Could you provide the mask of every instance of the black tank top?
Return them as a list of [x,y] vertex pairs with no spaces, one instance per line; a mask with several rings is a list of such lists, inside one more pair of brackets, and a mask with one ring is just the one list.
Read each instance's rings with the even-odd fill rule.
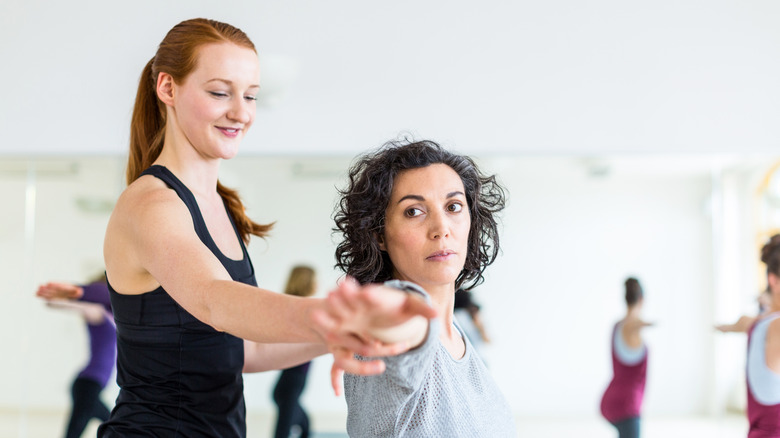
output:
[[[98,437],[246,437],[246,432],[242,372],[244,361],[243,341],[235,336],[217,331],[198,320],[174,301],[162,287],[141,295],[125,295],[117,293],[109,284],[110,296],[117,328],[117,381],[120,391],[110,417],[99,429]],[[230,218],[242,247],[243,259],[237,261],[224,256],[210,236],[195,199],[190,190],[165,167],[155,165],[144,171],[142,175],[152,175],[160,179],[173,189],[187,206],[192,216],[194,227],[200,239],[220,261],[234,280],[256,286],[254,270],[242,240]]]

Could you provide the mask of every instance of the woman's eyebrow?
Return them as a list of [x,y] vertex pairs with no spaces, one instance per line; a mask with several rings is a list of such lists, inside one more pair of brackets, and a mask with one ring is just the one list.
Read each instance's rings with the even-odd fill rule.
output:
[[[423,196],[419,195],[409,194],[411,195],[406,195],[401,198],[397,203],[400,203],[408,199],[422,202],[426,200]],[[460,191],[455,191],[447,194],[446,198],[451,198],[459,196],[462,196],[466,197],[464,193]]]
[[[232,86],[234,82],[228,79],[218,78],[213,78],[207,81],[206,80],[206,84],[213,82],[221,82],[226,84],[227,85]],[[260,85],[256,84],[252,84],[247,88],[260,88]]]
[[400,203],[404,201],[405,200],[409,199],[417,201],[424,201],[425,199],[423,196],[410,194],[410,195],[403,196],[397,203]]

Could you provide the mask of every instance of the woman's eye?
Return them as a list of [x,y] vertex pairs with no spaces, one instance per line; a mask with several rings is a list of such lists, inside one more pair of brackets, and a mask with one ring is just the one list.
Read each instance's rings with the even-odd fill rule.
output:
[[249,101],[258,101],[257,96],[249,95],[244,97],[246,98],[245,99]]
[[227,94],[222,92],[209,92],[212,96],[221,98],[223,97],[227,97]]
[[408,217],[414,217],[418,216],[423,213],[422,212],[420,209],[414,208],[410,208],[406,210],[405,211],[405,215]]
[[448,205],[448,207],[447,208],[449,212],[458,212],[462,211],[463,207],[462,204],[456,203],[455,203]]

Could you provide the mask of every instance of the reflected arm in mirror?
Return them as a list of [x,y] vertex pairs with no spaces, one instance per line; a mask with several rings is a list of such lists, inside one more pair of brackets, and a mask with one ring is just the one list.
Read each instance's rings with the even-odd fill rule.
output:
[[98,325],[102,323],[111,316],[107,313],[102,305],[93,303],[76,301],[65,299],[53,299],[46,302],[49,307],[74,311],[80,314],[89,325]]
[[59,282],[49,282],[39,286],[36,292],[36,296],[46,299],[78,299],[82,297],[84,293],[83,288],[77,285]]
[[714,328],[719,331],[723,333],[735,332],[740,333],[747,333],[752,325],[754,324],[758,317],[745,316],[741,316],[735,323],[729,324],[723,324],[715,325]]

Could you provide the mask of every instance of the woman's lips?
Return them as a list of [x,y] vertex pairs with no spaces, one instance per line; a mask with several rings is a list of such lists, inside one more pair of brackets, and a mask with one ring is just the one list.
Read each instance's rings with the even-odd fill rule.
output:
[[240,128],[239,128],[217,127],[217,129],[221,131],[224,135],[233,138],[237,137],[241,130]]
[[444,260],[455,254],[455,252],[450,250],[445,250],[443,251],[438,251],[432,254],[427,257],[428,260]]

